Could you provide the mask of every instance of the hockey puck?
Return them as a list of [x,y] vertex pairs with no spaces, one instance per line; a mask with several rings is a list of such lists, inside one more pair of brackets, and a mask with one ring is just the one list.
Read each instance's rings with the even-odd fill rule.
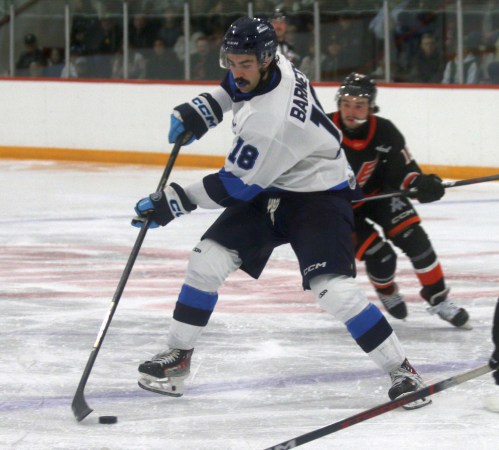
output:
[[99,423],[104,424],[113,424],[117,423],[118,419],[117,416],[99,416]]

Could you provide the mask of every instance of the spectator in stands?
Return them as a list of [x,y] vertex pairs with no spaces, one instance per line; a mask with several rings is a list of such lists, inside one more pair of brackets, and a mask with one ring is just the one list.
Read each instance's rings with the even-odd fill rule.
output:
[[[463,84],[475,84],[479,83],[481,78],[480,69],[480,52],[481,34],[478,32],[473,32],[466,37],[463,47],[463,57],[464,73]],[[458,71],[457,56],[446,64],[443,76],[442,83],[447,84],[455,84],[459,82]]]
[[[317,56],[315,50],[315,44],[311,43],[307,54],[302,60],[300,65],[300,69],[307,77],[311,81],[318,81],[318,75],[316,71],[316,62]],[[321,53],[319,67],[321,67],[326,57],[325,55]]]
[[321,66],[321,81],[342,81],[349,69],[346,69],[346,58],[342,50],[342,47],[334,34],[328,42],[326,49],[326,55]]
[[220,67],[219,56],[219,51],[214,51],[207,36],[200,36],[196,42],[196,53],[193,54],[191,58],[191,76],[192,80],[218,80],[225,75],[225,70]]
[[298,66],[301,58],[296,51],[294,47],[288,40],[288,26],[287,19],[285,11],[276,9],[274,12],[272,19],[272,24],[276,33],[278,44],[278,51],[283,54],[286,58],[294,64]]
[[425,33],[421,38],[420,47],[414,59],[412,67],[410,71],[410,77],[409,81],[417,83],[439,83],[442,79],[444,67],[444,62],[443,57],[438,48],[436,39],[434,35],[430,33]]
[[72,47],[70,51],[70,59],[65,65],[61,73],[61,78],[86,78],[90,76],[89,66],[87,57],[82,55],[81,51],[79,47]]
[[162,23],[158,31],[156,37],[164,42],[167,47],[172,48],[176,43],[179,37],[183,34],[182,23],[182,11],[177,11],[170,9],[164,11]]
[[177,56],[173,49],[167,47],[164,41],[160,39],[156,39],[153,45],[153,53],[151,57],[147,62],[146,71],[146,75],[147,79],[158,80],[169,80],[167,79],[177,80],[183,78],[183,65]]
[[129,30],[129,45],[138,50],[147,49],[152,49],[153,44],[157,34],[157,29],[152,21],[149,21],[145,14],[138,13],[133,15]]
[[[146,60],[143,54],[137,49],[130,45],[128,55],[128,62],[127,79],[146,79]],[[117,79],[125,79],[124,66],[124,61],[123,48],[119,52],[114,55],[112,63],[112,78]]]
[[47,60],[47,65],[44,71],[44,76],[49,77],[55,77],[57,78],[61,76],[62,71],[64,67],[64,62],[63,53],[60,48],[55,47],[50,50],[49,56]]
[[485,52],[482,58],[482,65],[485,81],[491,81],[490,67],[494,65],[494,63],[499,62],[499,32],[495,33],[488,33],[485,43]]
[[403,1],[399,3],[400,12],[395,16],[396,18],[394,33],[397,58],[399,69],[402,73],[408,71],[412,65],[419,48],[421,39],[424,34],[430,33],[436,36],[437,30],[442,16],[435,10],[438,9],[437,1],[420,0],[416,1],[412,1]]
[[343,74],[343,77],[352,72],[358,72],[363,71],[363,66],[366,62],[366,55],[365,51],[367,47],[366,42],[366,30],[364,24],[355,13],[342,12],[338,17],[337,21],[332,28],[331,34],[335,36],[341,48],[341,52],[345,56],[343,64],[348,66]]
[[73,7],[73,16],[71,26],[70,43],[70,47],[78,47],[82,53],[86,54],[88,50],[91,37],[93,32],[98,26],[98,17],[96,9],[93,7],[92,0],[75,0]]
[[21,54],[16,64],[16,76],[30,76],[30,70],[32,67],[32,63],[36,63],[36,66],[44,67],[46,65],[46,61],[44,55],[42,51],[38,46],[37,39],[35,35],[31,33],[27,33],[24,38],[24,43],[25,49]]
[[92,53],[99,54],[114,54],[119,51],[122,44],[122,28],[119,22],[115,20],[109,15],[103,15],[99,21],[99,24],[92,34],[90,46]]
[[98,27],[93,32],[89,44],[89,51],[92,55],[91,61],[92,77],[97,78],[111,78],[112,74],[112,60],[114,55],[119,52],[122,46],[122,42],[123,36],[121,23],[109,15],[103,15],[99,21]]
[[491,62],[488,66],[488,70],[489,82],[492,84],[499,85],[499,61]]
[[43,77],[44,73],[44,66],[38,61],[33,61],[30,63],[29,72],[29,76],[35,78],[39,78]]

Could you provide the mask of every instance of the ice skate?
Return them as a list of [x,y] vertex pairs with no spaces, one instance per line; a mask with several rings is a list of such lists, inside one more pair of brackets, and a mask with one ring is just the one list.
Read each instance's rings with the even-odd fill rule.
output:
[[[390,399],[394,400],[398,398],[421,389],[425,387],[424,382],[416,371],[406,359],[405,359],[401,366],[390,372],[390,376],[392,381],[392,385],[388,392]],[[427,398],[422,398],[402,406],[405,409],[410,410],[423,407],[431,403],[431,399]]]
[[[402,296],[399,292],[398,286],[395,282],[392,287],[387,289],[381,290],[376,290],[378,296],[384,307],[389,314],[398,319],[403,319],[407,317],[407,308]],[[390,288],[391,292],[388,291]]]
[[189,350],[171,349],[154,356],[151,361],[146,361],[139,365],[139,378],[138,383],[141,388],[157,393],[177,397],[183,396],[184,391],[184,381],[190,373],[190,369],[191,357],[194,349]]
[[[469,315],[465,309],[457,306],[447,299],[446,297],[450,289],[446,289],[443,293],[436,294],[430,298],[430,304],[435,305],[428,308],[427,309],[430,314],[437,314],[441,319],[446,321],[458,328],[460,328],[469,330],[473,328],[469,319]],[[444,300],[438,302],[439,298],[444,297]]]

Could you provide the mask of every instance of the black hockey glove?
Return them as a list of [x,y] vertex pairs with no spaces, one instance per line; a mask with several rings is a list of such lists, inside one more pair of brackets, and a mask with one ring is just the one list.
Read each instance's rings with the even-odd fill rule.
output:
[[431,202],[436,201],[442,198],[445,193],[445,189],[442,183],[442,179],[434,174],[424,175],[426,174],[420,174],[413,179],[410,184],[408,188],[416,188],[417,192],[412,196],[416,198],[420,203],[427,203]]
[[497,385],[499,385],[499,348],[496,348],[489,361],[489,366],[493,369],[495,369],[494,373],[493,371],[493,376]]
[[489,366],[494,369],[493,376],[497,385],[499,385],[499,298],[498,298],[495,309],[493,321],[492,335],[492,339],[495,349],[489,361]]
[[136,204],[135,209],[137,216],[133,218],[131,224],[138,228],[142,227],[150,213],[151,220],[149,226],[151,228],[155,228],[166,225],[177,217],[189,213],[198,207],[191,203],[181,186],[175,183],[173,183],[166,187],[164,191],[152,194],[147,197],[142,199]]
[[223,112],[221,107],[217,101],[208,93],[203,93],[196,97],[190,102],[184,103],[174,108],[174,112],[171,116],[171,124],[169,134],[169,142],[174,143],[180,134],[187,133],[188,138],[183,145],[187,145],[200,138],[210,129],[218,125],[223,119]]

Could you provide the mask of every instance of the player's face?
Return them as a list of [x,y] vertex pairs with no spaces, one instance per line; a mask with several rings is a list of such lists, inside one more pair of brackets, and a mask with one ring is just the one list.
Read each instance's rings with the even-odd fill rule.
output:
[[259,84],[261,77],[261,65],[257,60],[256,55],[245,55],[229,54],[227,57],[228,69],[232,72],[236,85],[241,92],[246,93],[251,92]]
[[339,104],[339,110],[342,122],[347,128],[354,129],[362,125],[369,115],[369,102],[367,98],[359,97],[354,97],[346,95],[341,97]]

